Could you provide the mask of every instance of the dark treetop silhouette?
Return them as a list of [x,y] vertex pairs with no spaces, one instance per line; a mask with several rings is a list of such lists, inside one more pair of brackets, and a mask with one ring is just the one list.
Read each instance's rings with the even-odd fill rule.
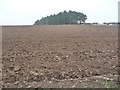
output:
[[84,14],[80,12],[70,11],[69,12],[65,11],[63,12],[61,12],[55,15],[56,14],[48,16],[41,19],[42,20],[38,20],[33,24],[36,25],[57,25],[68,24],[72,24],[85,23],[85,22],[87,18],[88,17]]

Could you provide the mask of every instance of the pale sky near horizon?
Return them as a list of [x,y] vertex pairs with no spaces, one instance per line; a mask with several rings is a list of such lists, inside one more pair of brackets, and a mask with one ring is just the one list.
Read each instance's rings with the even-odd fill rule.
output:
[[34,24],[35,21],[39,19],[39,20],[43,17],[45,17],[51,15],[56,14],[60,12],[65,10],[68,11],[70,10],[84,13],[85,15],[86,13],[88,20],[87,18],[86,22],[96,22],[100,23],[107,22],[117,22],[118,20],[118,1],[120,1],[120,0],[0,0],[0,25],[30,25]]

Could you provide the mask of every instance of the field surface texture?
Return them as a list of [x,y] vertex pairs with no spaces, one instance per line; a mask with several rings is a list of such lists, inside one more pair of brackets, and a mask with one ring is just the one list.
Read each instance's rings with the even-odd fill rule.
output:
[[85,87],[92,88],[96,87],[100,88],[104,87],[102,88],[118,87],[117,81],[118,71],[118,56],[117,58],[118,50],[118,30],[117,26],[87,25],[43,25],[39,26],[3,26],[2,29],[2,52],[3,68],[2,73],[3,71],[3,87],[28,87],[57,88],[61,87],[66,88],[87,88]]

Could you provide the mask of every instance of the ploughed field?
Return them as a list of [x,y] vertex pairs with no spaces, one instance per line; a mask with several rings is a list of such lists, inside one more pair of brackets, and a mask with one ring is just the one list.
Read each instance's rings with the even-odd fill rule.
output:
[[80,88],[85,87],[116,87],[118,86],[117,81],[118,63],[118,59],[117,55],[118,51],[118,31],[117,26],[87,25],[43,25],[39,26],[3,26],[2,29],[2,52],[3,68],[2,73],[3,71],[3,87],[47,87],[45,88],[53,87],[57,88],[58,87],[62,87],[66,88],[67,87],[71,88],[78,87]]

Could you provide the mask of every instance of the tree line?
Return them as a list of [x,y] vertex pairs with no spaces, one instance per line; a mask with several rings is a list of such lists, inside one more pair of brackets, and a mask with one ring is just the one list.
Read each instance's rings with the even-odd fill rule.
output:
[[46,17],[42,17],[42,19],[38,20],[33,24],[35,25],[57,25],[68,24],[72,24],[85,23],[86,19],[87,21],[87,16],[84,14],[80,12],[72,11],[70,10],[69,12],[65,11],[64,12],[60,12],[57,14],[51,15]]

